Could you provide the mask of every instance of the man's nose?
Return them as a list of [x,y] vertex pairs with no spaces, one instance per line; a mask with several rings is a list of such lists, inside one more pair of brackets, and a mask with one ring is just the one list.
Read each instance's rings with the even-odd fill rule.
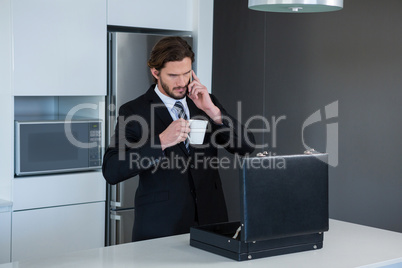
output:
[[177,83],[179,85],[177,86],[184,87],[187,85],[186,81],[186,77],[184,75],[180,75],[179,77],[178,75],[178,79]]

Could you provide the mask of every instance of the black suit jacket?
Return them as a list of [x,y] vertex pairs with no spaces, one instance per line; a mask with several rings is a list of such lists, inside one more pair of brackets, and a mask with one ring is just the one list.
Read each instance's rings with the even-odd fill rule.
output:
[[218,169],[220,164],[217,155],[217,145],[225,147],[228,151],[242,155],[253,152],[254,136],[227,113],[215,97],[211,95],[212,101],[220,108],[224,125],[217,125],[201,110],[197,108],[191,99],[187,97],[187,102],[191,118],[201,118],[209,120],[208,126],[203,145],[194,146],[190,145],[190,153],[186,148],[183,142],[161,151],[159,136],[173,121],[166,107],[154,91],[155,84],[144,95],[121,106],[114,136],[110,145],[105,152],[103,163],[103,175],[110,184],[115,184],[139,174],[139,184],[135,197],[135,221],[133,231],[133,241],[141,240],[178,234],[187,233],[191,226],[228,221],[225,201]]

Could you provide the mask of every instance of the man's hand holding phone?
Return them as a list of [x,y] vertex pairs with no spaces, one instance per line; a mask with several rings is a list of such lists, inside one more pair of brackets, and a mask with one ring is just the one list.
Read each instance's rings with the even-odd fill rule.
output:
[[218,124],[222,124],[221,113],[220,109],[213,103],[210,97],[209,93],[207,89],[200,81],[193,70],[191,72],[190,82],[188,86],[188,96],[194,103],[198,108],[202,110],[213,120]]

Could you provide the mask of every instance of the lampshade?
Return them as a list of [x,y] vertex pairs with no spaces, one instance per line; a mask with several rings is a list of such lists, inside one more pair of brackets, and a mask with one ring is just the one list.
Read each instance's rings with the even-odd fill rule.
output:
[[296,13],[303,13],[324,12],[335,11],[339,10],[343,8],[343,0],[249,0],[248,5],[250,9],[261,11],[275,12]]

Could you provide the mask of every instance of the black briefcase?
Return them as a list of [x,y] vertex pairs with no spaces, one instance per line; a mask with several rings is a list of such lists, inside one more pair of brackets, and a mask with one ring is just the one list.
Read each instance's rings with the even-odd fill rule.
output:
[[270,156],[245,158],[240,172],[240,181],[241,217],[240,222],[230,222],[194,227],[190,228],[190,245],[217,254],[239,261],[272,256],[309,250],[319,249],[323,247],[323,232],[328,230],[328,175],[327,154],[316,154],[312,155]]

